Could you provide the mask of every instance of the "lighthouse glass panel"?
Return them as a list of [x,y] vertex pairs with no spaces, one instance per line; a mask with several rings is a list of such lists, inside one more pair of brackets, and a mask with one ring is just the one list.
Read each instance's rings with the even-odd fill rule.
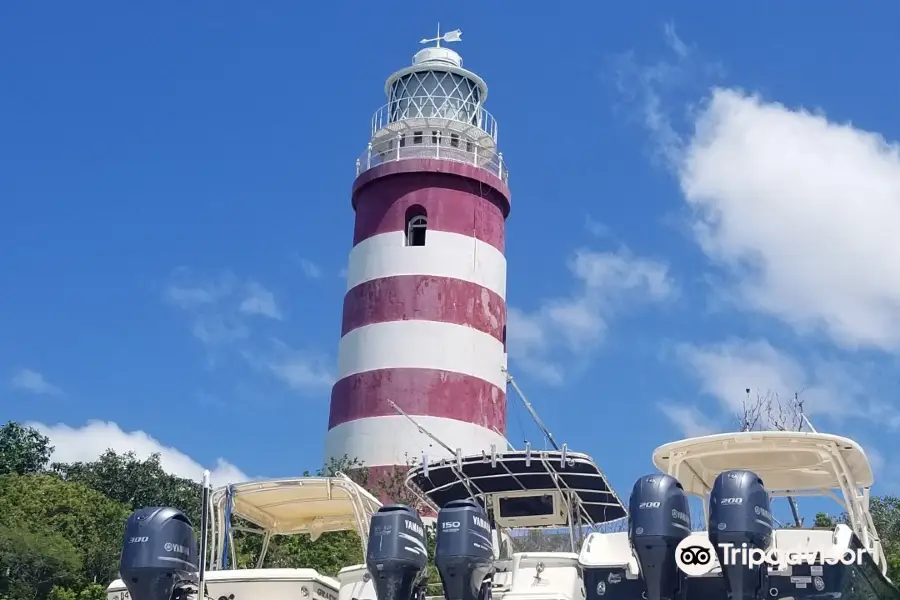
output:
[[480,126],[481,91],[475,82],[461,75],[440,71],[422,71],[408,74],[398,79],[392,84],[390,92],[390,121],[394,122],[406,119],[425,118],[443,118]]

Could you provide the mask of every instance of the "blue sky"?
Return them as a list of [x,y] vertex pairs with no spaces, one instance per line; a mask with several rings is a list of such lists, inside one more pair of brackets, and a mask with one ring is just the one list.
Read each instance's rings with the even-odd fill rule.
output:
[[[59,459],[87,459],[109,446],[146,452],[162,447],[168,468],[193,477],[206,465],[221,477],[291,475],[320,464],[340,323],[344,268],[353,238],[349,190],[389,73],[408,64],[420,38],[432,35],[437,23],[464,31],[458,51],[491,88],[486,108],[497,118],[514,201],[507,232],[510,368],[557,439],[594,456],[624,497],[637,477],[649,472],[652,448],[683,435],[728,429],[747,389],[788,398],[799,389],[817,428],[853,436],[868,449],[879,479],[876,492],[896,491],[900,475],[896,454],[900,406],[893,391],[900,345],[900,272],[892,260],[900,250],[900,129],[893,72],[900,45],[894,30],[900,8],[885,2],[848,9],[845,3],[754,5],[650,2],[630,9],[622,3],[374,3],[102,2],[87,3],[4,2],[0,8],[0,202],[0,364],[3,417],[37,423],[53,437]],[[512,393],[507,436],[516,445],[541,437]]]

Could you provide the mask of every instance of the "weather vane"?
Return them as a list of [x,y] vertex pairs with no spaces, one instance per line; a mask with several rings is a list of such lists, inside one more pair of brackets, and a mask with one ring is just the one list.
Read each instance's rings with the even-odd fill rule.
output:
[[425,44],[435,42],[437,47],[440,47],[441,41],[449,43],[461,41],[461,37],[462,33],[459,29],[448,32],[442,35],[440,32],[440,25],[438,22],[437,37],[420,40],[420,44]]

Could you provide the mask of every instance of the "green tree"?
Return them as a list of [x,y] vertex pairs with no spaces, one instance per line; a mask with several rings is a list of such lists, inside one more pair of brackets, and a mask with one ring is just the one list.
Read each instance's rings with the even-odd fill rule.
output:
[[[900,498],[893,496],[871,497],[869,507],[873,522],[881,540],[888,570],[888,577],[897,585],[900,581]],[[845,513],[836,517],[823,513],[817,513],[814,526],[821,527],[833,527],[838,523],[847,522],[848,518]]]
[[834,519],[828,514],[823,512],[818,512],[815,517],[814,527],[833,528],[836,524]]
[[14,530],[27,532],[26,526],[41,526],[35,534],[58,535],[72,545],[81,557],[83,583],[112,580],[116,574],[124,527],[124,521],[129,512],[128,508],[83,485],[66,482],[53,475],[10,475],[0,476],[0,524]]
[[50,444],[49,438],[43,435],[36,429],[29,427],[25,427],[16,422],[10,421],[0,429],[0,475],[13,473],[21,475],[40,472],[44,470],[54,449]]
[[880,536],[888,567],[888,575],[896,584],[900,582],[900,497],[892,496],[883,496],[870,499],[870,511],[875,526]]
[[48,596],[48,600],[106,600],[107,596],[104,586],[95,584],[91,584],[79,590],[56,586],[52,588]]
[[[356,458],[352,458],[345,455],[341,458],[330,457],[322,468],[318,469],[315,476],[320,477],[334,477],[339,473],[343,473],[359,485],[365,488],[369,485],[369,472],[362,461]],[[303,474],[304,478],[310,476],[310,472],[306,470]]]
[[79,552],[67,539],[58,533],[47,531],[35,531],[21,523],[14,527],[7,524],[0,524],[0,598],[9,598],[17,600],[35,600],[45,598],[53,587],[59,585],[69,585],[77,583],[82,578],[82,560]]
[[547,529],[528,528],[520,535],[515,536],[512,541],[513,546],[516,552],[571,552],[571,542],[568,530],[562,531]]
[[53,471],[69,482],[82,484],[134,510],[145,507],[162,506],[174,507],[184,512],[191,520],[195,527],[199,526],[201,486],[194,481],[172,475],[163,470],[158,452],[145,460],[138,459],[134,452],[118,454],[112,450],[107,450],[94,462],[54,463],[52,467]]

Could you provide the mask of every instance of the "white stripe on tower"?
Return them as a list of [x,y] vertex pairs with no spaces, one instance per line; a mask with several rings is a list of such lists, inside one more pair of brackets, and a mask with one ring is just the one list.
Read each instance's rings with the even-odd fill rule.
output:
[[[495,178],[477,167],[452,163],[446,172],[435,172],[435,161],[405,160],[372,168],[357,179],[353,196],[356,213],[355,245],[350,255],[338,364],[339,378],[332,391],[331,410],[325,448],[326,456],[357,458],[370,467],[401,466],[426,454],[430,460],[447,456],[446,451],[390,406],[391,401],[443,442],[466,455],[495,447],[505,450],[506,383],[503,369],[506,365],[506,261],[503,254],[505,217],[508,210],[508,190]],[[428,227],[423,246],[406,246],[407,213],[413,209],[426,215]]]

